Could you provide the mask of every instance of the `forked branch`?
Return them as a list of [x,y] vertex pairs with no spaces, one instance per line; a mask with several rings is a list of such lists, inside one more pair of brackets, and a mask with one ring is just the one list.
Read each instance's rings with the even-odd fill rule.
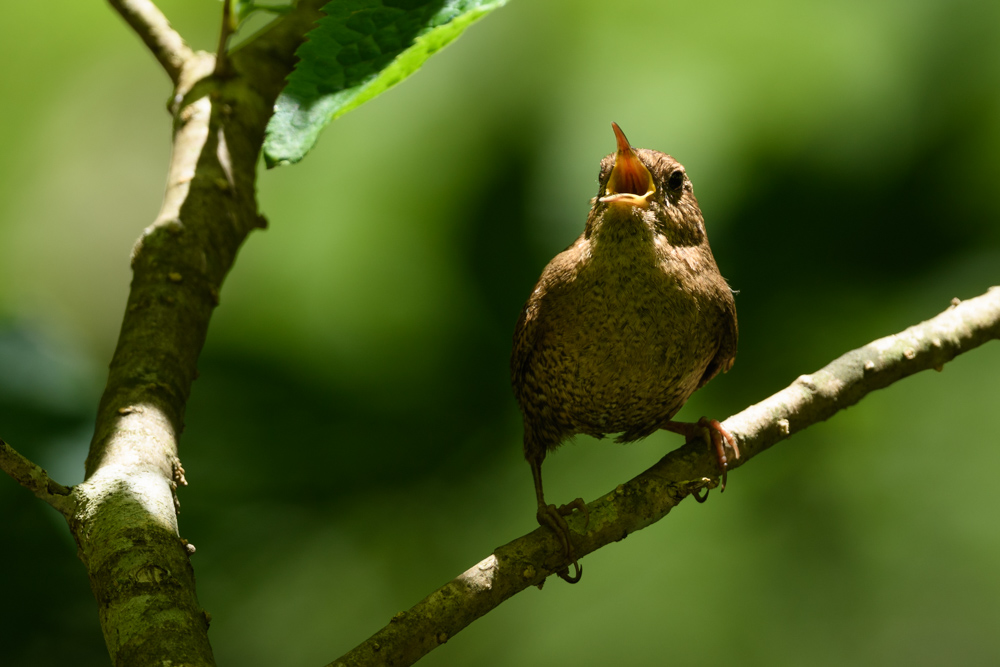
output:
[[[941,367],[953,358],[1000,336],[1000,287],[992,287],[986,294],[964,302],[953,301],[951,308],[929,320],[845,354],[813,374],[800,376],[789,387],[727,419],[723,425],[736,437],[742,456],[731,465],[738,468],[772,445],[859,402],[867,394],[920,371]],[[396,614],[384,628],[336,661],[333,666],[378,665],[409,665],[518,592],[544,582],[545,578],[566,565],[558,539],[548,529],[538,529],[505,545],[407,611]],[[701,442],[691,442],[672,452],[637,477],[588,504],[590,521],[585,532],[581,517],[569,518],[577,554],[581,557],[660,520],[685,497],[704,488],[714,488],[718,481],[715,455]]]

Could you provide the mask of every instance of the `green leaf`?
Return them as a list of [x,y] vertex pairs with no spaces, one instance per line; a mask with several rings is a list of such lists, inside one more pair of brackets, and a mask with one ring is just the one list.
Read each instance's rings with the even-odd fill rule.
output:
[[236,18],[236,22],[238,23],[243,20],[253,12],[255,8],[253,0],[234,0],[232,4],[232,12]]
[[424,61],[449,43],[472,23],[494,9],[505,4],[507,0],[334,0],[323,7],[325,15],[296,52],[299,60],[276,104],[268,126],[264,147],[264,158],[269,167],[297,162],[311,149],[326,124],[378,95],[416,71]]

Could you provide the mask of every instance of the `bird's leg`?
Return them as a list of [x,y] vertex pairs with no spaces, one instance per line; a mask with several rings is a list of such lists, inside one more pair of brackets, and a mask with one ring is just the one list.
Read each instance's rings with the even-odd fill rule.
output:
[[[740,459],[740,453],[734,437],[723,427],[719,421],[703,417],[696,423],[667,421],[662,428],[685,436],[688,440],[698,437],[703,437],[710,448],[714,446],[719,466],[722,472],[722,480],[720,491],[724,491],[727,479],[728,464],[725,447],[727,443],[732,450],[736,459]],[[698,498],[699,502],[704,502],[704,498]]]
[[589,511],[581,497],[569,503],[558,507],[552,504],[546,504],[544,498],[540,468],[542,462],[537,458],[531,456],[528,460],[532,470],[538,507],[536,518],[539,524],[550,528],[559,538],[563,545],[566,559],[572,562],[575,569],[575,575],[570,577],[568,566],[557,572],[558,576],[569,583],[577,583],[582,576],[582,569],[576,558],[567,522],[564,517],[571,515],[574,509],[582,510],[586,519],[585,527],[589,522]]

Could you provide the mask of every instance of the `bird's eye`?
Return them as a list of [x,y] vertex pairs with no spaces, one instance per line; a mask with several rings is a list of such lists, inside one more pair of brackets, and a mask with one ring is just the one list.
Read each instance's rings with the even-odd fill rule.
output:
[[683,170],[679,169],[672,172],[668,178],[668,186],[674,190],[679,190],[684,185],[685,179],[685,174]]

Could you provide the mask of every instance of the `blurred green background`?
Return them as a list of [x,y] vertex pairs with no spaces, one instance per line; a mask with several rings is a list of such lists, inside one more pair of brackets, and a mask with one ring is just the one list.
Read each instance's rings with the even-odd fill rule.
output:
[[[510,336],[521,305],[546,261],[581,231],[601,158],[615,147],[609,121],[619,122],[635,145],[668,151],[687,166],[701,202],[718,264],[739,294],[740,352],[734,369],[691,399],[680,418],[731,415],[847,350],[936,314],[955,296],[969,298],[1000,282],[1000,3],[949,0],[806,3],[796,1],[510,0],[402,85],[334,123],[302,165],[261,174],[260,201],[271,227],[250,237],[223,291],[190,403],[181,454],[191,486],[181,491],[181,534],[195,544],[199,599],[213,617],[210,636],[220,665],[321,665],[347,651],[432,590],[536,524],[530,473],[520,453],[521,425],[506,379]],[[686,502],[663,522],[586,558],[587,575],[578,587],[555,581],[517,596],[425,658],[428,665],[621,664],[775,665],[1000,664],[1000,496],[993,478],[1000,461],[1000,344],[992,343],[935,372],[908,379],[790,440],[731,476],[729,492],[701,506]],[[0,27],[0,127],[0,435],[67,484],[78,482],[127,293],[130,246],[159,210],[169,151],[168,81],[138,41],[104,2],[8,3]],[[94,601],[69,533],[56,514],[7,479],[0,479],[0,663],[11,665],[107,664]],[[626,448],[582,437],[547,460],[546,491],[553,501],[595,497],[636,474],[681,442],[677,435],[659,434]],[[220,6],[215,0],[161,0],[160,6],[195,47],[213,49]]]

